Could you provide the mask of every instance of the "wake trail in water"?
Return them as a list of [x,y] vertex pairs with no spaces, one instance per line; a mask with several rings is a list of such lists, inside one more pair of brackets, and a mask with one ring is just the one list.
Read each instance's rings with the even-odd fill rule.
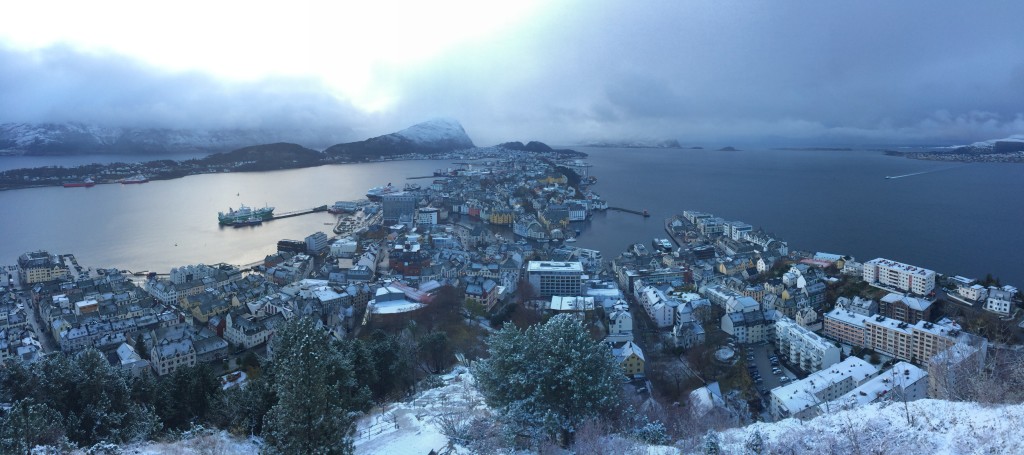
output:
[[948,170],[965,167],[968,164],[962,164],[964,165],[953,166],[925,171],[900,175],[892,176],[886,176],[885,179],[896,179],[914,176]]

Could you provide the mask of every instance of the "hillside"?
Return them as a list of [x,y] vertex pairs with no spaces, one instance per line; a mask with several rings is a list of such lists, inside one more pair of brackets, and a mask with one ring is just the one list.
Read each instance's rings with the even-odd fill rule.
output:
[[[907,453],[922,453],[935,455],[977,453],[1024,453],[1024,442],[1016,435],[1024,422],[1024,405],[996,405],[988,406],[970,402],[951,402],[939,400],[920,400],[904,404],[899,402],[875,403],[861,408],[824,415],[808,421],[789,419],[774,423],[756,423],[743,428],[724,431],[720,435],[721,453],[744,453],[747,443],[757,431],[762,437],[766,453],[840,453],[844,454]],[[684,453],[702,448],[699,440],[690,443]]]
[[337,144],[327,148],[324,153],[331,157],[345,161],[362,161],[408,154],[432,154],[474,148],[475,146],[459,122],[452,119],[435,119],[414,125],[401,131],[356,142]]
[[42,155],[105,154],[131,154],[221,152],[252,144],[267,143],[280,140],[289,135],[257,130],[238,129],[198,130],[155,128],[122,128],[104,127],[79,123],[50,123],[40,124],[9,123],[0,125],[0,152],[11,154]]
[[198,161],[210,165],[236,163],[246,163],[238,168],[239,171],[255,171],[314,166],[320,164],[324,156],[321,152],[306,148],[300,145],[291,143],[273,143],[245,147],[228,152],[213,154]]

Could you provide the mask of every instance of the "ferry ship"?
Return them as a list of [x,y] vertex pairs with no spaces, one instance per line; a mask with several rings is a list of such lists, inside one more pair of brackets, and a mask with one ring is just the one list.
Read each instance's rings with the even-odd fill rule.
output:
[[263,221],[269,220],[273,218],[274,207],[268,207],[253,209],[243,204],[237,211],[230,208],[228,212],[218,212],[218,217],[220,225],[234,225],[239,223],[248,222],[253,216]]
[[251,226],[261,225],[264,220],[260,217],[254,214],[245,220],[236,222],[232,224],[233,227],[238,228],[242,227]]
[[366,194],[366,197],[372,201],[379,202],[384,195],[399,191],[398,189],[392,186],[390,182],[386,186],[376,187],[369,189]]
[[149,182],[149,179],[145,176],[140,174],[134,176],[122,179],[120,181],[121,184],[140,184]]
[[86,178],[81,182],[67,182],[63,183],[63,187],[67,188],[76,187],[92,187],[96,185],[95,181],[90,178]]

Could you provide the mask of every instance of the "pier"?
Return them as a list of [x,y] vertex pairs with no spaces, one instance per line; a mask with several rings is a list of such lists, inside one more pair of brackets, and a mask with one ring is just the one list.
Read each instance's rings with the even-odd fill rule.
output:
[[269,220],[273,220],[294,217],[312,213],[325,212],[329,209],[327,205],[323,205],[315,208],[300,210],[278,214],[273,215]]
[[628,213],[639,215],[645,217],[649,217],[650,215],[646,209],[641,211],[629,209],[618,207],[612,207],[610,206],[606,209],[609,210],[618,211]]

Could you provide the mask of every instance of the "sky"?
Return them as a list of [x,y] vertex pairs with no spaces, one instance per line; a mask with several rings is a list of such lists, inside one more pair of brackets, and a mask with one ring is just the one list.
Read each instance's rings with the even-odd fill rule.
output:
[[41,1],[8,3],[0,19],[0,122],[77,122],[121,127],[306,129],[339,132],[353,141],[388,133],[434,117],[456,118],[479,146],[520,139],[570,146],[581,142],[678,139],[684,145],[760,143],[793,146],[874,144],[951,145],[1024,134],[1024,2],[882,1],[831,2],[789,1],[436,0],[432,1],[184,1],[159,3],[130,1]]

